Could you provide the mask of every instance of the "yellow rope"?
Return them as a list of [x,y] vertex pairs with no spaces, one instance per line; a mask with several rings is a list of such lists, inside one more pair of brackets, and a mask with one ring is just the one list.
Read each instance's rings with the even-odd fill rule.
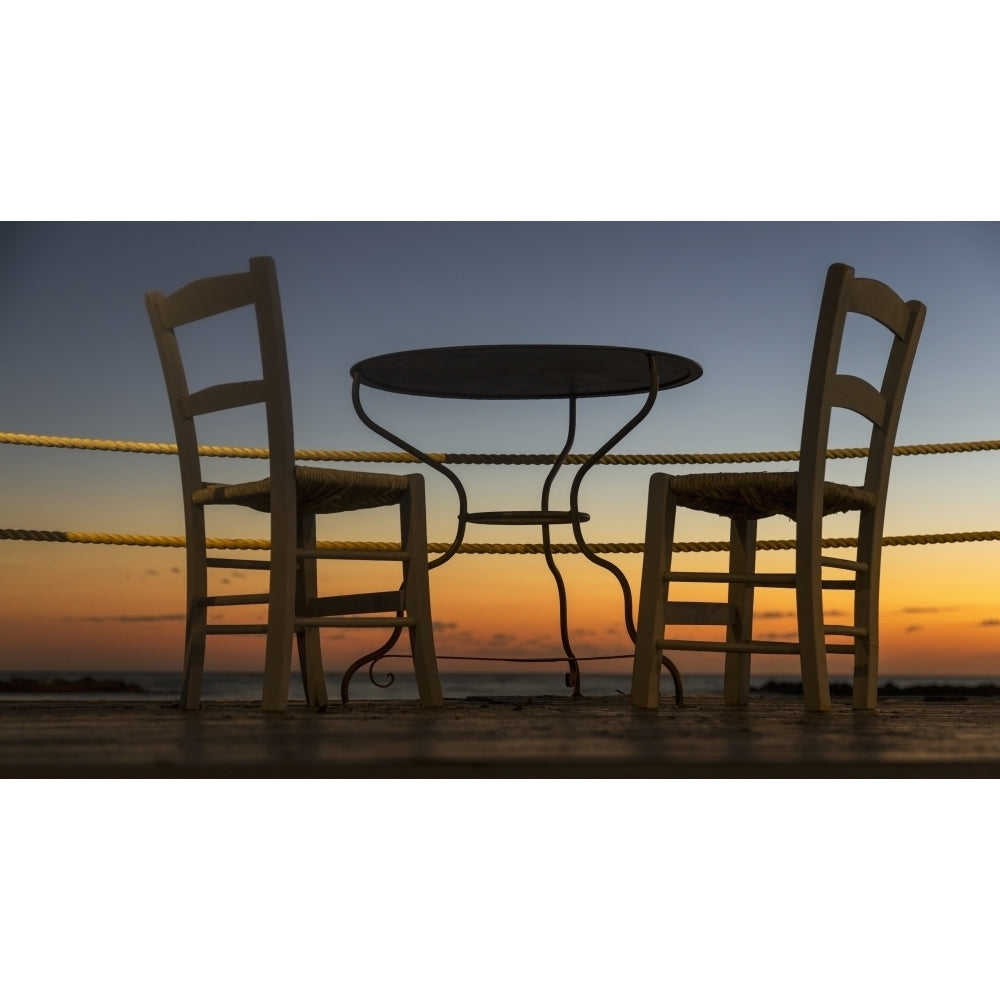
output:
[[[102,451],[159,454],[177,454],[177,445],[173,443],[136,442],[0,432],[0,444],[7,444]],[[409,454],[391,452],[331,451],[301,450],[295,452],[296,459],[309,461],[372,462],[403,462],[412,463],[420,461]],[[269,455],[268,448],[205,445],[199,447],[199,454],[205,457],[225,457],[267,459]],[[437,460],[442,460],[444,455],[431,455]]]
[[[184,547],[187,541],[181,536],[145,535],[5,529],[0,529],[0,539],[165,547]],[[800,453],[793,451],[659,455],[606,455],[601,461],[606,464],[621,465],[713,464],[796,461]],[[177,454],[177,444],[134,442],[0,432],[0,444],[160,454]],[[384,452],[297,450],[297,460],[352,462],[414,462],[419,461],[407,453]],[[431,459],[452,464],[550,464],[556,456],[504,454],[433,454]],[[928,535],[886,536],[882,545],[890,546],[1000,540],[1000,532],[966,532]],[[1000,441],[970,442],[896,446],[894,456],[1000,450]],[[473,554],[541,554],[544,550],[540,543],[517,544],[464,543],[458,551]],[[211,457],[268,458],[267,449],[224,446],[201,446],[200,454]],[[398,543],[354,542],[320,542],[318,548],[358,551],[398,551]],[[268,540],[208,538],[208,549],[269,549]],[[729,551],[729,542],[675,542],[674,552]],[[589,546],[594,553],[642,553],[642,543],[595,543]],[[795,540],[758,540],[757,549],[769,550],[794,548]],[[829,458],[863,458],[867,449],[830,449]],[[855,547],[857,539],[824,539],[824,548]],[[553,544],[552,551],[557,554],[577,553],[580,548],[574,544]],[[450,543],[429,543],[428,552],[437,553],[447,551]],[[589,459],[589,455],[569,455],[566,464],[581,464]]]
[[[599,464],[620,465],[732,464],[798,461],[798,451],[764,451],[743,453],[639,454],[605,455]],[[177,454],[177,444],[134,442],[0,432],[0,444],[159,454]],[[416,463],[417,458],[400,452],[299,450],[294,454],[299,461],[368,462],[375,463]],[[502,454],[428,453],[433,460],[449,464],[469,464],[540,465],[551,464],[556,456],[537,454]],[[1000,440],[987,441],[895,446],[893,454],[899,456],[1000,450]],[[198,449],[203,456],[267,459],[268,451],[262,448],[205,445]],[[868,454],[865,448],[828,450],[830,459],[863,458]],[[581,465],[590,459],[588,454],[573,454],[566,457],[566,465]]]
[[[17,540],[182,548],[187,543],[183,536],[121,534],[20,529],[0,529],[0,538]],[[983,541],[1000,541],[1000,531],[986,531],[883,537],[883,546],[918,545]],[[463,543],[457,551],[468,554],[542,554],[545,548],[539,543]],[[359,551],[399,551],[399,543],[386,542],[325,541],[317,544],[318,549]],[[208,538],[207,549],[268,550],[270,542],[264,539],[242,539]],[[643,543],[592,543],[589,547],[594,553],[615,554],[643,553]],[[675,552],[729,551],[728,541],[712,542],[675,542],[673,548]],[[795,547],[795,539],[757,541],[758,550],[791,549]],[[857,543],[857,538],[829,538],[822,541],[823,548],[854,548]],[[558,543],[550,546],[554,554],[573,554],[581,551],[574,543]],[[450,543],[428,543],[428,553],[447,552]]]

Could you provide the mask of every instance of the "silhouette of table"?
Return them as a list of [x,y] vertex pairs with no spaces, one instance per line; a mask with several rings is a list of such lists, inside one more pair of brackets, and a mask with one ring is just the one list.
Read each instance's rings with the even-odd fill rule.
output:
[[[459,550],[468,524],[540,525],[545,559],[558,589],[562,643],[569,668],[565,681],[576,697],[581,694],[579,662],[569,642],[565,585],[552,556],[550,528],[554,524],[571,524],[580,552],[615,576],[623,590],[626,628],[634,642],[631,589],[621,569],[592,552],[582,534],[581,524],[590,518],[579,509],[579,490],[586,473],[648,415],[660,390],[681,386],[702,377],[702,368],[694,361],[674,354],[625,346],[526,344],[497,344],[409,350],[367,358],[351,367],[354,408],[365,425],[446,477],[457,491],[459,504],[457,536],[445,553],[430,563],[431,568],[444,564]],[[568,430],[565,443],[544,481],[539,509],[469,512],[466,490],[458,476],[443,463],[375,422],[363,408],[360,397],[361,385],[388,392],[427,397],[484,400],[530,400],[567,399],[569,406]],[[572,480],[569,510],[550,510],[549,497],[552,484],[570,451],[576,432],[576,404],[578,399],[640,394],[647,396],[639,411],[582,464]],[[386,646],[352,665],[345,677],[341,692],[345,703],[348,680],[359,667],[380,657],[395,642],[392,638]]]

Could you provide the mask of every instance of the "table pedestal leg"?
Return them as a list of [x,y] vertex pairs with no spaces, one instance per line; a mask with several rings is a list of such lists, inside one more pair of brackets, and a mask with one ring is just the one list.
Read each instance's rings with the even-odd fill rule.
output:
[[[581,674],[579,664],[570,644],[568,630],[568,611],[566,589],[562,576],[555,563],[551,547],[551,531],[549,524],[542,524],[543,549],[546,563],[555,581],[559,600],[560,630],[562,645],[567,658],[569,670],[565,676],[566,687],[572,687],[574,698],[581,697]],[[576,400],[572,396],[569,401],[569,415],[567,439],[561,452],[557,457],[544,482],[541,499],[541,510],[546,513],[549,509],[549,500],[551,487],[571,448],[575,437],[576,423]],[[576,515],[575,522],[579,521],[578,508],[573,508]]]
[[[575,539],[579,549],[590,561],[611,573],[616,579],[621,587],[623,595],[625,627],[631,640],[636,642],[636,629],[634,620],[631,588],[623,572],[614,564],[600,557],[590,549],[583,535],[579,515],[579,493],[584,476],[596,464],[621,440],[644,419],[652,407],[658,395],[659,380],[655,357],[648,357],[650,373],[650,385],[646,401],[635,416],[629,421],[582,465],[574,477],[570,493],[570,509],[576,515],[572,522]],[[683,702],[683,689],[680,673],[674,662],[664,655],[662,662],[671,674],[675,690],[675,702],[679,707]]]
[[543,546],[546,563],[556,583],[559,601],[560,632],[562,645],[566,656],[569,669],[565,676],[566,687],[573,687],[573,697],[581,697],[581,675],[578,661],[570,644],[568,630],[568,613],[566,589],[562,576],[555,563],[551,551],[550,530],[548,525],[543,525]]

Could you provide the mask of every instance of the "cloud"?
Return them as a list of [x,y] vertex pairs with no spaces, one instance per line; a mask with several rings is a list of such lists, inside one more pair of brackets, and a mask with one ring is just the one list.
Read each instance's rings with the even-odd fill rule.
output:
[[955,607],[951,606],[932,607],[913,606],[901,608],[901,613],[906,614],[933,614],[959,610]]
[[102,623],[107,622],[130,623],[146,623],[166,621],[184,621],[185,615],[181,613],[176,614],[148,615],[87,616],[76,617],[72,616],[66,616],[59,620],[66,622]]
[[[466,628],[461,628],[453,623],[444,623],[444,627],[449,632],[447,645],[445,649],[439,649],[437,654],[458,655],[453,652],[456,648],[463,651],[467,648],[473,650],[482,648],[484,641],[479,635]],[[440,633],[436,621],[433,625],[435,633]]]
[[528,636],[523,637],[508,633],[499,632],[486,636],[466,630],[450,634],[447,648],[438,650],[439,656],[454,659],[494,659],[507,661],[545,657],[559,660],[564,658],[556,651],[552,649],[551,642],[546,638]]
[[993,618],[991,619],[985,619],[979,624],[984,627],[993,627],[1000,626],[1000,619]]
[[[753,616],[755,620],[767,620],[787,618],[797,618],[797,612],[793,610],[783,611],[774,610],[772,611],[755,611]],[[824,619],[843,618],[847,613],[836,609],[831,609],[824,613]]]
[[923,626],[919,625],[911,625],[906,628],[906,633],[910,633],[919,631],[923,630]]

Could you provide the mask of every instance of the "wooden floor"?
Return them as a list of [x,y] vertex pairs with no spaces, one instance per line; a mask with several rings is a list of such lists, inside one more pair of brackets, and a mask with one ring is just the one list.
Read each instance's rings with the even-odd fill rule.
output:
[[683,709],[664,698],[658,711],[635,711],[624,697],[449,700],[443,709],[424,711],[413,701],[356,702],[347,707],[332,705],[324,714],[293,704],[285,714],[265,714],[253,703],[217,702],[187,713],[170,703],[0,700],[0,777],[362,777],[647,777],[1000,777],[1000,698],[929,700],[919,697],[885,698],[876,712],[853,712],[848,700],[836,700],[829,715],[806,714],[796,696],[759,694],[744,708],[725,708],[719,695],[689,696]]

